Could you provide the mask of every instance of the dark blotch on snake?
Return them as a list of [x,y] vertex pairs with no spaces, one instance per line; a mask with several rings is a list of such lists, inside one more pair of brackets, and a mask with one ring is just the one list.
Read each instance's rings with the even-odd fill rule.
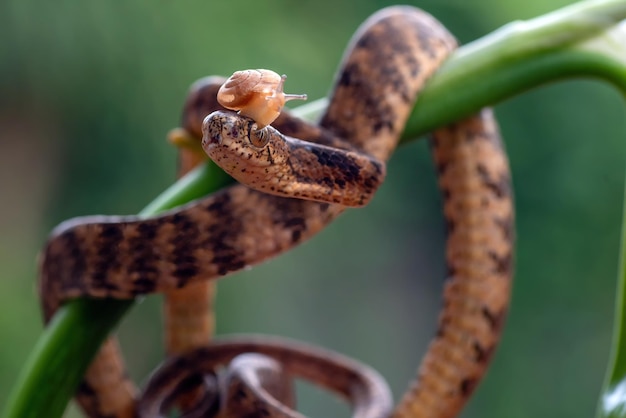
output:
[[511,272],[513,260],[512,259],[512,254],[509,252],[504,255],[499,255],[491,250],[488,254],[490,258],[491,258],[495,265],[495,272],[501,275],[507,276]]
[[509,197],[511,195],[510,184],[510,179],[508,174],[503,174],[497,179],[492,179],[488,171],[485,166],[479,164],[476,169],[485,187],[489,189],[499,198]]
[[481,310],[482,315],[486,320],[493,332],[498,332],[502,327],[504,322],[505,316],[505,311],[497,313],[492,312],[484,305]]
[[477,385],[478,382],[477,379],[471,378],[467,378],[463,380],[462,380],[460,385],[459,388],[462,395],[462,396],[466,397],[470,395],[473,391]]
[[[58,276],[61,280],[65,280],[70,286],[79,289],[83,289],[85,284],[83,280],[87,268],[84,254],[83,252],[78,238],[73,230],[68,230],[63,233],[62,239],[64,243],[63,246],[71,256],[70,271],[57,271]],[[59,265],[63,264],[59,259]],[[60,254],[57,256],[61,256],[64,254]]]
[[481,363],[487,362],[491,357],[494,351],[494,347],[482,347],[479,342],[475,341],[473,344],[473,346],[475,353],[475,361]]

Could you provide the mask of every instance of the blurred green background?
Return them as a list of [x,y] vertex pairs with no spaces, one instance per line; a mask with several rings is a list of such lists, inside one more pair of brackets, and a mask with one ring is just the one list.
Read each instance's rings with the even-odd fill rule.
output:
[[[0,405],[4,404],[7,393],[42,329],[36,293],[36,255],[50,229],[64,219],[82,214],[134,214],[174,180],[176,151],[164,141],[167,131],[178,124],[181,107],[190,83],[207,74],[228,74],[243,68],[270,68],[289,75],[287,91],[325,97],[347,40],[360,22],[388,1],[296,1],[166,2],[162,1],[104,2],[6,0],[0,3],[0,370]],[[463,417],[588,417],[594,413],[608,358],[612,325],[624,175],[624,103],[619,94],[608,86],[594,81],[570,81],[532,91],[496,107],[511,159],[516,195],[518,237],[517,266],[512,308],[503,341],[490,371]],[[279,259],[219,282],[218,333],[257,332],[289,336],[329,347],[372,365],[387,378],[397,398],[411,379],[435,327],[444,272],[441,205],[425,140],[401,148],[390,163],[388,179],[369,208],[349,211],[316,238]],[[570,3],[566,0],[528,0],[521,2],[446,0],[425,0],[415,4],[435,15],[465,44],[511,21],[534,17]],[[134,378],[141,380],[162,359],[160,297],[150,297],[130,314],[119,331]],[[318,417],[337,413],[336,401],[313,394],[302,401],[304,411]],[[74,408],[66,416],[79,416]]]

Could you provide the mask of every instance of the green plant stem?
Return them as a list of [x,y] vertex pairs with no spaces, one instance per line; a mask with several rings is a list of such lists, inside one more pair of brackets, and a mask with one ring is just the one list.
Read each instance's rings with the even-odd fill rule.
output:
[[[20,390],[11,392],[4,417],[61,417],[72,394],[90,362],[93,355],[85,355],[85,353],[95,353],[110,331],[112,326],[119,322],[132,305],[131,301],[113,300],[77,299],[58,311],[38,341],[24,367],[24,371],[14,386]],[[90,320],[89,325],[84,324],[85,319]],[[106,316],[107,321],[100,320]]]
[[597,418],[619,418],[626,417],[626,312],[624,304],[626,300],[626,221],[626,200],[623,205],[622,226],[622,234],[620,256],[620,266],[616,296],[614,328],[611,360],[607,372],[606,382],[601,395],[598,407]]
[[[626,91],[625,64],[609,54],[580,48],[584,41],[598,35],[626,17],[626,2],[622,0],[602,0],[582,2],[527,22],[511,24],[488,36],[459,49],[447,62],[425,88],[406,126],[402,141],[412,140],[434,128],[468,115],[487,105],[495,103],[541,84],[569,77],[596,77],[615,84]],[[48,325],[34,349],[11,393],[3,414],[4,418],[60,417],[86,368],[96,352],[99,345],[132,305],[134,301],[94,300],[75,300],[63,305]],[[141,216],[149,216],[206,195],[232,182],[211,164],[207,164],[190,173],[163,193],[141,212]],[[324,109],[325,103],[323,99],[295,110],[301,117],[312,119]]]
[[[23,371],[15,385],[19,389],[11,392],[3,417],[60,417],[92,358],[108,334],[134,304],[135,300],[93,299],[78,299],[69,302],[58,310],[38,341],[24,367]],[[167,189],[138,214],[147,217],[188,202],[216,190],[230,182],[230,178],[214,164],[204,164],[178,181],[174,186]]]
[[[616,294],[614,328],[611,355],[604,386],[598,405],[597,418],[626,418],[626,191],[623,205],[622,226],[622,234],[620,247],[620,264]],[[621,91],[626,100],[626,87]]]
[[[599,47],[587,48],[585,43],[601,34],[605,30],[626,18],[626,0],[605,0],[581,2],[529,21],[513,22],[486,36],[458,49],[427,84],[420,96],[406,124],[401,143],[410,141],[436,128],[468,116],[483,107],[490,106],[523,92],[553,81],[574,77],[593,77],[613,84],[620,89],[625,89],[626,58],[623,45],[613,45],[606,38],[607,53]],[[321,99],[304,106],[312,114],[321,114],[325,109],[327,100]]]

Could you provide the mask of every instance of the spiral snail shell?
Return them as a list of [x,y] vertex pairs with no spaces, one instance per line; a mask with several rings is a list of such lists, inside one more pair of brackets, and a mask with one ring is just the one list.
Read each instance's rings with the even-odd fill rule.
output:
[[220,88],[217,95],[218,102],[227,109],[238,111],[242,115],[247,116],[255,120],[260,129],[270,124],[278,117],[287,101],[296,99],[306,100],[307,94],[284,94],[283,89],[286,75],[281,76],[273,71],[265,69],[255,69],[234,72]]

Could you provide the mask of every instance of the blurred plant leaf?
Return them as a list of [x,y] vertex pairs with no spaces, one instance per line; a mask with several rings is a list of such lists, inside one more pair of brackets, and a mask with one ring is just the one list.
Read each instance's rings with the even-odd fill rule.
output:
[[[626,92],[625,48],[621,33],[606,30],[626,18],[626,3],[622,0],[599,0],[579,3],[527,22],[516,22],[458,50],[427,85],[408,122],[403,137],[404,141],[411,140],[436,127],[470,114],[487,105],[492,104],[546,82],[576,76],[590,76],[605,79]],[[17,418],[47,416],[52,418],[61,416],[86,367],[102,341],[123,315],[132,305],[134,301],[76,300],[63,306],[43,333],[9,398],[3,416]],[[626,273],[626,262],[622,261],[618,300],[617,321],[613,362],[601,404],[600,417],[625,417],[626,367],[624,333],[621,327],[625,325],[622,295]],[[140,214],[149,216],[214,191],[231,181],[221,175],[216,175],[214,166],[207,164],[191,173],[165,192]],[[323,100],[295,110],[303,117],[313,117],[325,107]],[[622,260],[626,260],[626,226],[622,242]]]

